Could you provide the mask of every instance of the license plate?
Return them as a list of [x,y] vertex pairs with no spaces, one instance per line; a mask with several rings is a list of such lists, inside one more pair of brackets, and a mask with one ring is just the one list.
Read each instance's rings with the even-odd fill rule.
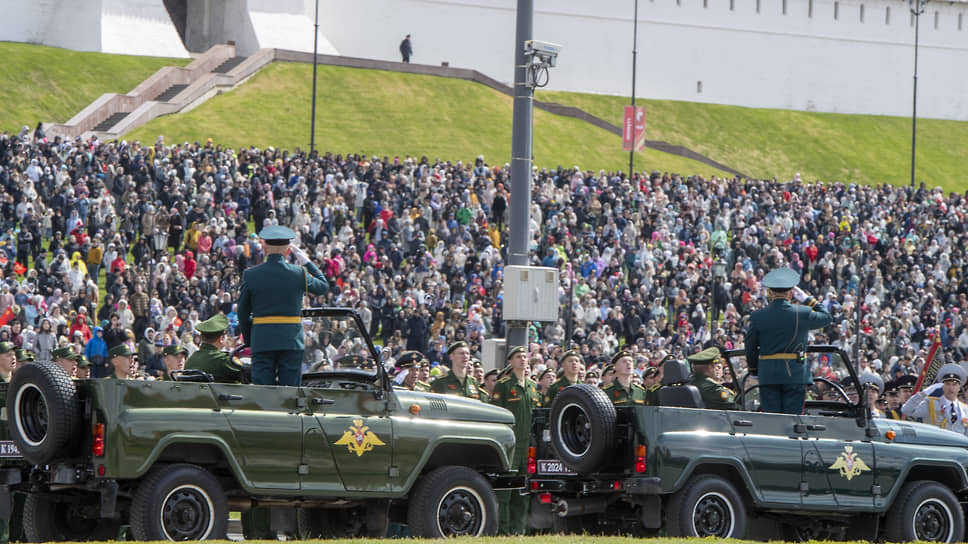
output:
[[21,458],[22,454],[17,447],[12,441],[0,441],[0,458]]
[[537,460],[537,473],[540,475],[577,475],[577,473],[568,469],[560,460]]

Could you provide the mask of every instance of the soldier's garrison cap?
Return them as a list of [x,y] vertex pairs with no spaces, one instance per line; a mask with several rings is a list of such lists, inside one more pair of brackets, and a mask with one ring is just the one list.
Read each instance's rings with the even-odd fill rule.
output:
[[163,348],[162,352],[163,356],[182,354],[188,354],[188,351],[183,347],[179,345],[175,344],[171,344]]
[[691,364],[696,365],[712,364],[719,360],[720,360],[720,350],[715,347],[710,347],[690,356],[686,358]]
[[410,368],[417,367],[424,358],[424,356],[419,351],[406,351],[400,354],[396,361],[399,368]]
[[76,354],[73,359],[77,362],[77,366],[81,368],[89,367],[90,363],[87,359],[83,354]]
[[74,352],[71,346],[63,346],[52,350],[51,355],[54,360],[62,358],[72,358],[74,353]]
[[16,361],[34,361],[34,354],[30,350],[19,348],[15,350]]
[[521,353],[527,354],[527,349],[523,346],[515,346],[508,352],[507,356],[507,360],[512,359],[516,354]]
[[224,314],[219,313],[210,318],[197,324],[194,329],[201,333],[219,333],[225,331],[229,325],[227,318]]
[[937,381],[942,382],[954,380],[962,384],[965,384],[965,371],[961,366],[955,363],[948,363],[939,368]]
[[466,341],[456,341],[449,345],[446,352],[448,356],[454,351],[459,348],[464,347],[469,347]]
[[634,358],[633,353],[628,350],[622,349],[618,351],[618,352],[614,354],[610,362],[610,366],[614,366],[618,361],[620,359],[624,357],[630,357]]
[[15,350],[16,346],[12,342],[6,341],[2,341],[0,344],[0,354],[10,352]]
[[917,381],[917,377],[913,375],[903,375],[896,380],[898,390],[907,389],[913,389]]
[[296,237],[296,233],[290,228],[279,225],[272,225],[264,228],[260,231],[259,236],[260,238],[270,245],[288,245],[290,241]]
[[564,352],[558,359],[559,365],[563,363],[566,358],[570,356],[574,356],[578,358],[579,362],[584,363],[583,358],[578,350],[574,349],[571,349]]
[[763,285],[768,288],[778,290],[782,290],[791,289],[799,284],[800,280],[800,275],[792,269],[786,267],[782,267],[771,271],[763,279]]
[[135,352],[131,351],[126,344],[122,343],[109,349],[108,353],[111,358],[123,356],[130,356],[135,354]]

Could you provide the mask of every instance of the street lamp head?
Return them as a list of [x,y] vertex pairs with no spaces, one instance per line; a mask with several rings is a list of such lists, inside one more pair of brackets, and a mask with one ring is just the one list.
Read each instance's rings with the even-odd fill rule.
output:
[[909,7],[912,14],[916,16],[923,14],[925,9],[925,5],[928,0],[909,0]]

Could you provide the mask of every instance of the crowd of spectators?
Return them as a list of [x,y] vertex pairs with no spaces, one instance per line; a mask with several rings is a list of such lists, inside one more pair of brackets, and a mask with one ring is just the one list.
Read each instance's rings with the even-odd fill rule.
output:
[[[194,351],[193,325],[221,311],[236,325],[235,302],[242,271],[264,259],[255,233],[268,224],[289,225],[330,282],[330,292],[306,304],[357,307],[371,333],[391,356],[405,350],[420,350],[433,364],[446,363],[446,346],[463,339],[479,357],[483,339],[504,336],[501,298],[510,185],[508,165],[489,165],[482,156],[472,162],[327,153],[313,156],[269,147],[230,149],[210,141],[178,144],[49,138],[26,130],[0,136],[0,266],[0,340],[9,340],[45,361],[56,346],[72,343],[89,356],[96,377],[106,371],[106,349],[126,341],[139,350],[144,373],[158,372],[149,359],[165,345],[179,343]],[[531,263],[560,268],[562,312],[558,323],[533,324],[529,332],[536,375],[565,347],[578,346],[590,370],[603,366],[620,345],[635,351],[640,369],[655,365],[668,354],[684,356],[711,342],[725,348],[740,347],[746,315],[765,304],[761,278],[776,266],[790,266],[802,273],[802,288],[822,300],[837,320],[813,339],[860,352],[860,366],[890,378],[918,371],[932,335],[938,335],[949,360],[968,359],[968,287],[964,275],[966,195],[918,188],[793,181],[706,178],[657,172],[635,176],[574,168],[534,169],[531,198]],[[323,357],[312,324],[307,324],[306,368]]]

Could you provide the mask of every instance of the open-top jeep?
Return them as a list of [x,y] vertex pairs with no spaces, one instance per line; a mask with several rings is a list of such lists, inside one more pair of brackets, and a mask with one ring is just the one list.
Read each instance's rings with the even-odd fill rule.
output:
[[72,380],[54,364],[27,364],[16,371],[7,391],[6,413],[10,435],[30,466],[5,466],[1,492],[13,489],[26,493],[23,528],[30,541],[112,539],[119,525],[130,525],[132,536],[140,540],[192,540],[225,538],[229,512],[269,506],[272,529],[304,537],[385,535],[390,521],[408,525],[413,536],[493,535],[497,528],[497,504],[493,488],[519,487],[524,479],[508,473],[514,447],[513,416],[504,409],[463,398],[393,389],[378,355],[354,310],[326,308],[304,310],[303,317],[322,323],[317,339],[332,368],[304,375],[302,387],[215,383],[205,374],[186,372],[174,381]]
[[[964,539],[965,513],[961,505],[968,501],[968,437],[919,423],[871,417],[865,390],[844,351],[830,346],[812,346],[805,355],[815,369],[825,356],[833,373],[854,385],[846,390],[829,378],[815,378],[818,388],[829,392],[819,400],[807,400],[803,416],[756,412],[757,385],[748,384],[738,399],[746,411],[706,410],[695,387],[687,384],[690,370],[685,362],[667,361],[658,406],[614,407],[598,387],[577,384],[561,391],[550,408],[536,411],[530,454],[528,488],[533,495],[533,526],[589,532],[653,532],[664,529],[669,535],[775,539],[844,538],[960,542]],[[728,373],[735,378],[742,351],[726,353]]]

